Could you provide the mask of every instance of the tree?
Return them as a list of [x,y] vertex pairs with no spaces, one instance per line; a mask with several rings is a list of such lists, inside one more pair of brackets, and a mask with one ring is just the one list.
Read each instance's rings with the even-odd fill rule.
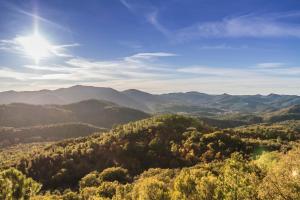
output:
[[109,182],[118,181],[120,183],[126,183],[131,180],[131,179],[128,173],[128,170],[120,167],[112,167],[104,170],[100,173],[99,178],[101,181],[105,181]]
[[258,199],[258,194],[259,184],[261,180],[260,176],[260,172],[259,168],[255,165],[246,161],[240,154],[234,153],[231,157],[225,161],[224,165],[221,170],[218,180],[217,195],[217,199],[232,200],[247,200]]
[[36,182],[30,178],[28,178],[19,171],[13,168],[0,172],[0,199],[11,200],[28,200],[34,195],[41,189],[41,185]]
[[172,199],[177,200],[212,200],[214,197],[215,190],[216,186],[215,181],[216,183],[216,177],[203,169],[183,169],[180,173],[176,178],[174,182],[174,189],[172,193]]
[[279,161],[273,167],[269,169],[266,176],[263,180],[259,194],[262,199],[271,200],[289,200],[300,199],[300,149],[296,149],[291,151],[286,155],[282,155]]
[[165,183],[154,178],[146,178],[141,180],[140,180],[137,182],[135,184],[132,191],[132,199],[149,200],[169,200],[171,199],[169,191],[167,186]]

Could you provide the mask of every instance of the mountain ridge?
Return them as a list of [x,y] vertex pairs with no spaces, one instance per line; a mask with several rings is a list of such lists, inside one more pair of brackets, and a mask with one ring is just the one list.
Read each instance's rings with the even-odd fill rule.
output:
[[110,128],[116,124],[128,123],[127,122],[145,118],[149,117],[150,115],[139,110],[134,109],[120,106],[116,104],[106,101],[100,100],[86,100],[75,103],[64,105],[35,105],[22,103],[18,103],[6,104],[0,105],[0,127],[12,127],[17,128],[29,126],[35,126],[53,124],[59,123],[80,122],[92,124],[92,125],[101,127]]
[[300,96],[296,95],[281,95],[277,94],[261,95],[241,95],[219,94],[213,95],[195,91],[185,92],[178,92],[162,94],[153,94],[135,89],[120,91],[107,87],[101,87],[77,85],[67,88],[61,88],[54,90],[24,91],[12,91],[0,92],[0,104],[19,103],[24,103],[41,105],[54,104],[63,105],[91,99],[110,101],[119,105],[144,111],[153,113],[160,112],[161,108],[171,107],[175,105],[193,106],[215,108],[224,110],[230,112],[257,112],[274,111],[282,108],[300,104]]

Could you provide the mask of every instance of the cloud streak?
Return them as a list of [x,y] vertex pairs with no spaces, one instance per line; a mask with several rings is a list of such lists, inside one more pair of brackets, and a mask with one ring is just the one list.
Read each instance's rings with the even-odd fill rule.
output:
[[199,38],[204,37],[213,37],[222,38],[227,37],[231,38],[242,37],[252,37],[256,38],[271,37],[300,37],[300,25],[288,22],[281,19],[286,18],[299,18],[299,15],[288,15],[288,13],[281,14],[274,14],[265,16],[255,15],[254,14],[228,18],[225,18],[220,21],[197,23],[190,26],[177,31],[176,34],[176,38],[179,40],[187,40]]
[[300,25],[292,21],[300,18],[300,12],[298,11],[277,13],[259,14],[252,13],[252,14],[229,17],[225,17],[217,21],[194,22],[189,26],[173,30],[170,29],[161,23],[159,16],[163,17],[163,13],[160,13],[158,8],[152,7],[146,10],[141,9],[141,11],[136,9],[137,5],[141,8],[141,4],[129,4],[129,1],[121,0],[122,4],[128,9],[136,14],[142,15],[153,27],[174,42],[184,42],[201,38],[241,38],[245,37],[252,38],[266,38],[271,37],[275,38],[284,37],[300,37]]

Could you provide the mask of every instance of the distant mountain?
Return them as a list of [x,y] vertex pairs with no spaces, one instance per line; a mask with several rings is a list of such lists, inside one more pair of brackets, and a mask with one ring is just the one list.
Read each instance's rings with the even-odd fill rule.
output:
[[247,112],[251,113],[256,112],[261,112],[272,111],[289,106],[300,104],[300,96],[292,95],[275,95],[273,94],[265,96],[261,95],[231,95],[227,94],[217,95],[211,95],[195,92],[189,92],[185,93],[173,93],[160,95],[164,98],[168,100],[177,104],[182,104],[186,106],[190,105],[191,106],[202,106],[212,108],[216,108],[224,110],[230,112]]
[[124,106],[138,109],[143,110],[147,110],[147,107],[143,104],[141,104],[121,92],[118,91],[111,88],[97,87],[87,86],[83,86],[77,85],[79,86],[75,86],[68,88],[63,88],[55,90],[28,91],[22,92],[11,91],[5,92],[0,93],[0,104],[21,103],[42,105],[51,104],[68,104],[86,100],[93,99],[104,100],[108,101]]
[[289,120],[300,120],[300,105],[295,105],[283,109],[265,114],[264,117],[265,121],[270,122],[279,122]]
[[136,102],[139,102],[143,104],[146,109],[153,112],[154,111],[159,111],[159,109],[163,106],[161,105],[165,105],[169,103],[168,99],[165,99],[160,96],[161,95],[156,95],[148,93],[139,90],[133,89],[129,89],[131,90],[126,90],[122,92],[122,93],[126,95],[132,99]]
[[246,112],[250,113],[257,112],[268,112],[294,105],[300,104],[300,96],[292,95],[285,95],[271,94],[266,96],[262,95],[232,95],[226,94],[216,95],[212,95],[196,92],[172,93],[156,95],[133,89],[122,91],[118,91],[111,88],[84,86],[74,86],[69,88],[63,88],[55,90],[47,90],[23,92],[8,91],[6,92],[0,92],[0,104],[19,103],[38,104],[42,105],[49,104],[53,104],[60,105],[69,104],[90,99],[105,100],[118,104],[118,105],[153,113],[170,112],[174,113],[180,106],[180,112],[186,112],[188,113],[195,108],[200,109],[199,115],[206,115],[200,108],[222,110],[222,112]]
[[116,124],[121,124],[149,117],[149,115],[141,111],[129,108],[119,106],[119,105],[110,102],[97,100],[86,100],[78,103],[63,105],[33,105],[17,103],[5,105],[0,105],[0,127],[27,127],[32,126],[53,124],[57,123],[78,122],[88,123],[97,126],[102,127],[109,128]]

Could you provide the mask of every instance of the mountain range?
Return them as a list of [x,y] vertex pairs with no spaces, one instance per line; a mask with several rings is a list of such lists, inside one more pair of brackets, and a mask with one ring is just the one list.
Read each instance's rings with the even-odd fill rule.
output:
[[44,105],[49,104],[63,105],[91,99],[110,101],[119,105],[144,111],[149,113],[172,112],[179,112],[198,113],[206,115],[218,112],[218,113],[237,112],[258,112],[273,111],[294,105],[300,104],[300,96],[294,95],[280,95],[276,94],[264,95],[234,95],[224,94],[214,95],[197,92],[185,92],[161,94],[153,94],[134,89],[119,91],[111,88],[76,85],[72,87],[53,90],[27,91],[20,92],[12,91],[0,92],[0,104],[21,103]]

